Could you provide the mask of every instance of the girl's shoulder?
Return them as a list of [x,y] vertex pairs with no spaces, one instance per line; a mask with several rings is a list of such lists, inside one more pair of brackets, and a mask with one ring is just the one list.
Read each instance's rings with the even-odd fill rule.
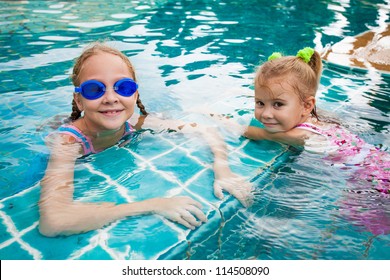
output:
[[297,126],[297,128],[303,129],[311,132],[315,134],[321,135],[330,140],[340,139],[344,139],[346,141],[351,141],[355,139],[358,139],[358,136],[349,131],[347,128],[338,123],[324,122],[319,122],[316,124],[308,123],[304,123]]
[[343,134],[348,133],[349,133],[348,130],[343,127],[339,124],[338,123],[326,122],[314,121],[316,122],[306,122],[296,125],[294,130],[301,130],[309,132],[313,134],[325,136],[323,137],[327,138],[334,134],[343,133]]
[[53,144],[51,145],[60,144],[73,144],[78,142],[78,137],[71,133],[65,133],[67,132],[61,128],[63,127],[61,127],[46,136],[45,141],[46,139],[46,144]]
[[67,123],[69,124],[64,124],[57,128],[57,129],[52,135],[56,140],[65,144],[68,143],[68,144],[72,144],[78,142],[82,142],[82,139],[87,138],[88,138],[79,128],[72,123]]
[[338,123],[328,122],[323,122],[316,124],[308,123],[300,124],[295,128],[307,131],[313,134],[305,142],[305,149],[320,152],[325,152],[329,154],[344,152],[350,150],[354,150],[359,149],[365,145],[365,142],[355,134],[351,132],[345,127]]
[[292,131],[298,134],[300,133],[302,138],[304,139],[304,148],[305,150],[313,153],[317,153],[321,154],[328,153],[333,149],[327,132],[330,128],[328,124],[317,122],[315,124],[310,122],[306,122],[297,125]]
[[69,152],[69,153],[73,153],[78,156],[83,150],[82,144],[77,134],[72,133],[73,128],[75,132],[79,132],[73,126],[68,124],[63,124],[65,125],[60,126],[57,130],[47,135],[45,139],[45,143],[50,149],[52,153],[59,153],[61,154]]

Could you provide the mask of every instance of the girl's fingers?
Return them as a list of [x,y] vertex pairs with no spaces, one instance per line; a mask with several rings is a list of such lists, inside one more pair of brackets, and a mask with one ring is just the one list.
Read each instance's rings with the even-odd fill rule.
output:
[[223,194],[223,189],[221,185],[217,182],[215,182],[214,185],[214,194],[217,198],[222,199],[223,199],[224,195]]
[[248,207],[252,205],[253,203],[253,199],[251,195],[245,195],[243,196],[239,196],[241,197],[237,198],[242,205],[247,208]]
[[193,205],[199,209],[203,208],[202,207],[202,204],[199,202],[190,198],[190,204]]
[[187,222],[193,226],[198,226],[202,223],[198,221],[197,220],[190,212],[186,211],[182,214],[181,213],[181,218],[182,218]]
[[252,191],[252,185],[251,183],[243,182],[237,182],[237,185],[234,186],[228,190],[226,189],[229,193],[235,197],[244,207],[247,207],[251,205],[253,199],[251,191]]
[[207,222],[207,218],[205,214],[198,208],[193,206],[189,206],[188,208],[187,206],[187,210],[197,217],[198,220],[205,222]]
[[[175,211],[176,212],[170,213],[166,213],[162,215],[166,217],[166,218],[172,221],[180,224],[188,228],[192,229],[196,228],[192,225],[185,219],[183,217],[180,213]],[[186,215],[185,213],[184,215]]]
[[189,223],[184,219],[182,218],[180,218],[176,221],[174,221],[192,230],[196,229],[195,228],[195,226],[194,226]]

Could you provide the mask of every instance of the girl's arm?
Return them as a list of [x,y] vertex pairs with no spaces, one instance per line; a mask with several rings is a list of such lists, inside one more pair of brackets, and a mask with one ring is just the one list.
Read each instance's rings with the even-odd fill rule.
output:
[[281,132],[271,133],[262,128],[252,126],[248,126],[242,135],[253,140],[267,140],[277,142],[294,146],[302,146],[305,144],[305,140],[308,138],[308,132],[304,130],[295,128],[290,130],[286,132]]
[[230,169],[228,161],[228,149],[224,140],[216,128],[203,126],[201,125],[188,124],[183,126],[181,130],[185,133],[194,132],[201,133],[203,138],[208,144],[214,156],[214,160],[213,167],[215,180],[214,181],[214,195],[220,199],[224,199],[223,191],[226,191],[238,199],[243,206],[248,207],[252,202],[252,197],[251,193],[252,189],[252,184],[248,182],[247,178],[244,178],[236,174]]
[[80,144],[76,143],[72,143],[72,139],[66,139],[62,136],[58,136],[50,143],[51,155],[45,175],[41,183],[42,189],[39,204],[40,216],[39,225],[39,229],[42,234],[47,236],[66,235],[74,234],[88,231],[100,228],[118,219],[130,216],[145,214],[158,214],[192,229],[201,224],[201,221],[206,221],[206,217],[200,209],[201,204],[187,197],[159,198],[155,198],[143,201],[117,205],[117,204],[105,202],[101,203],[86,203],[74,201],[73,197],[74,187],[74,171],[76,159],[80,156]]
[[[142,119],[142,123],[145,127],[157,130],[172,130],[183,133],[200,134],[209,146],[214,156],[213,170],[215,175],[214,188],[214,195],[222,200],[224,190],[236,197],[245,207],[250,206],[252,197],[251,196],[252,184],[249,183],[247,179],[233,173],[228,164],[228,156],[226,143],[216,128],[193,123],[185,123],[184,121],[176,120],[164,120],[148,115],[147,117]],[[138,119],[138,125],[140,122]]]
[[311,133],[307,131],[300,129],[293,129],[289,131],[285,132],[273,133],[267,132],[265,129],[253,126],[242,125],[238,123],[232,119],[222,115],[214,114],[210,114],[211,118],[217,121],[225,127],[233,132],[253,140],[266,140],[273,141],[295,146],[303,146],[306,140]]

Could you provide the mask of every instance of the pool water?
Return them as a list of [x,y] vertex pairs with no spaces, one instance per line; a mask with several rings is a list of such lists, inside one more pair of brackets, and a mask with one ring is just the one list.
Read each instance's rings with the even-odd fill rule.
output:
[[[369,29],[387,26],[390,15],[390,1],[319,1],[303,0],[281,1],[214,1],[210,0],[186,1],[94,1],[0,1],[0,110],[1,114],[0,203],[0,259],[353,259],[390,259],[390,198],[383,195],[350,193],[345,174],[341,170],[324,165],[314,155],[268,141],[252,142],[221,130],[229,146],[229,159],[233,170],[252,181],[255,187],[253,205],[246,209],[228,195],[220,202],[212,193],[213,176],[210,150],[201,138],[173,133],[139,133],[124,147],[112,147],[103,152],[80,160],[75,171],[75,199],[82,201],[112,201],[118,203],[136,201],[158,196],[188,195],[202,203],[208,222],[192,232],[159,216],[132,217],[115,222],[101,229],[68,237],[46,238],[38,232],[38,204],[40,183],[48,157],[43,136],[53,129],[50,125],[57,116],[67,115],[71,112],[72,87],[69,77],[74,60],[88,42],[104,39],[127,54],[135,66],[142,100],[148,110],[164,117],[209,124],[213,123],[199,111],[228,114],[241,123],[259,124],[253,120],[253,75],[256,66],[276,50],[291,55],[304,46],[313,46],[320,50],[346,36],[353,36]],[[325,63],[318,96],[318,107],[338,116],[341,122],[367,142],[389,152],[390,145],[390,75],[372,70],[353,69]],[[370,213],[371,227],[361,220],[355,211]]]

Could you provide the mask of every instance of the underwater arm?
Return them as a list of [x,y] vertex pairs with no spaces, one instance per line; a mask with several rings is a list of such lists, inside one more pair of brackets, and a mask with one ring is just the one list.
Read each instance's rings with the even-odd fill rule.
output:
[[187,197],[159,198],[155,198],[143,201],[121,204],[116,204],[107,202],[99,203],[86,203],[74,201],[73,197],[74,187],[74,182],[73,182],[75,163],[80,151],[80,145],[76,143],[72,144],[66,143],[59,141],[55,141],[54,145],[51,145],[51,157],[49,161],[45,176],[41,182],[42,189],[39,204],[40,215],[39,228],[41,234],[51,237],[59,235],[69,235],[88,231],[100,228],[118,219],[130,216],[145,214],[158,214],[192,229],[196,226],[200,225],[202,221],[206,221],[206,217],[200,209],[201,205],[197,202]]
[[201,129],[203,137],[208,143],[214,156],[213,170],[215,175],[214,188],[214,195],[220,199],[223,199],[223,192],[224,190],[236,197],[244,207],[250,206],[252,202],[252,185],[247,178],[238,175],[231,170],[228,161],[228,149],[224,140],[216,128],[211,127]]
[[230,169],[228,161],[228,149],[226,143],[217,129],[213,127],[192,123],[188,123],[178,120],[164,120],[150,116],[148,116],[144,123],[146,127],[151,127],[154,129],[180,132],[186,134],[193,134],[200,135],[206,141],[212,152],[214,157],[213,168],[215,177],[214,186],[214,195],[220,199],[223,199],[223,191],[226,191],[236,197],[246,208],[251,202],[251,196],[252,184],[245,178],[236,174]]
[[307,132],[301,129],[292,129],[286,132],[279,132],[273,133],[269,132],[262,128],[252,126],[248,126],[243,134],[243,136],[253,140],[267,140],[295,146],[303,146],[307,137]]

